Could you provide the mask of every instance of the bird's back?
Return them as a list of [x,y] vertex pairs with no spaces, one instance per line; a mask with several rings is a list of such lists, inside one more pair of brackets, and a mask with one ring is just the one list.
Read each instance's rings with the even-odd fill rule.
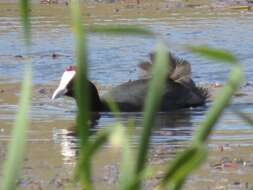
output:
[[[182,108],[199,106],[204,104],[208,96],[208,91],[205,89],[197,87],[191,77],[191,66],[189,62],[185,60],[175,57],[169,53],[169,62],[171,70],[168,75],[168,78],[166,82],[166,87],[161,104],[160,111],[167,111]],[[151,75],[150,78],[141,79],[124,83],[114,88],[102,98],[105,99],[110,96],[117,104],[120,110],[123,111],[142,111],[144,106],[145,101],[148,90],[149,82],[152,77]],[[141,65],[141,68],[150,72],[152,64],[150,63],[145,63]],[[151,61],[153,62],[155,55],[151,55]]]

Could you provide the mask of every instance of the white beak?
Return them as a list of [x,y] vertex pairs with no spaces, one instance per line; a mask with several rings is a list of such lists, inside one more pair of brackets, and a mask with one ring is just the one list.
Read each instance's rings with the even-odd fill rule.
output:
[[67,86],[69,83],[74,77],[76,73],[75,71],[65,71],[62,76],[61,79],[60,83],[58,87],[54,92],[51,98],[53,100],[64,95],[67,91]]
[[66,88],[62,89],[59,87],[54,91],[54,92],[51,98],[51,100],[53,100],[62,96],[64,96],[64,95],[67,91],[67,89]]

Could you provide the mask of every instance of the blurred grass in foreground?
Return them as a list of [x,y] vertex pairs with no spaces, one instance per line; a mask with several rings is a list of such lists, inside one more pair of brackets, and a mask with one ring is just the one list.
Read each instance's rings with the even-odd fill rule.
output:
[[[168,70],[167,65],[166,47],[161,42],[157,47],[158,55],[156,59],[149,91],[147,97],[143,114],[142,131],[139,146],[136,155],[130,147],[131,132],[134,127],[134,123],[130,121],[128,126],[124,126],[118,121],[112,126],[97,133],[95,138],[90,139],[88,122],[89,118],[88,108],[89,104],[88,94],[87,81],[87,63],[86,32],[82,24],[79,1],[71,0],[71,9],[76,45],[77,81],[76,89],[77,97],[78,112],[76,121],[81,142],[79,160],[77,165],[75,178],[80,181],[83,188],[90,190],[94,189],[94,185],[92,179],[92,161],[94,154],[106,143],[110,141],[112,145],[122,149],[122,153],[121,172],[118,189],[126,190],[141,189],[142,182],[149,176],[155,175],[155,171],[151,170],[147,162],[149,145],[152,129],[154,125],[155,115],[158,109],[164,89],[165,82]],[[163,177],[158,185],[155,189],[159,190],[164,189],[181,189],[187,177],[193,170],[197,169],[207,156],[207,140],[215,125],[243,80],[243,74],[242,67],[238,62],[235,56],[227,51],[210,48],[206,46],[188,46],[189,51],[199,54],[206,57],[231,64],[232,68],[227,83],[220,92],[197,132],[193,138],[192,145],[182,152],[173,160],[169,162]],[[18,172],[21,168],[24,151],[28,121],[28,113],[31,95],[31,68],[28,66],[23,85],[19,112],[14,126],[13,135],[13,139],[10,144],[9,151],[5,165],[4,171],[3,190],[15,189],[15,182],[18,176]],[[124,35],[143,35],[149,37],[155,37],[154,33],[150,30],[135,26],[110,26],[93,26],[89,28],[90,32]],[[29,7],[29,1],[21,0],[21,12],[24,28],[26,38],[29,46],[30,32]],[[237,114],[241,116],[247,122],[252,124],[252,119],[238,111]],[[113,110],[117,113],[117,106],[109,102]]]
[[[11,136],[12,138],[11,142],[9,143],[7,156],[4,165],[4,171],[3,175],[2,184],[0,184],[0,188],[4,190],[11,190],[15,189],[16,185],[16,181],[19,176],[20,171],[22,167],[22,164],[25,154],[26,141],[28,124],[29,124],[29,114],[28,116],[31,101],[32,89],[32,68],[30,63],[27,63],[25,70],[24,77],[19,105],[19,109],[16,118],[15,123],[14,123]],[[30,20],[29,13],[30,13],[29,9],[30,5],[28,0],[20,0],[20,9],[21,17],[24,28],[24,36],[28,53],[29,50],[30,42]]]
[[18,178],[22,165],[22,164],[25,154],[26,141],[28,124],[28,113],[30,105],[31,98],[32,78],[32,74],[31,67],[30,65],[26,68],[25,77],[22,86],[22,91],[19,106],[19,110],[17,116],[16,115],[16,120],[13,126],[12,133],[11,135],[12,139],[8,147],[8,152],[5,163],[4,164],[4,174],[2,184],[0,185],[1,189],[8,190],[16,189],[15,188],[15,183],[17,178]]
[[[134,155],[129,145],[130,135],[125,134],[126,128],[122,129],[122,124],[118,123],[103,132],[104,135],[98,135],[94,143],[88,140],[86,135],[80,135],[81,141],[88,141],[86,148],[81,146],[81,153],[79,162],[83,163],[83,165],[78,165],[77,171],[79,176],[85,175],[80,180],[86,189],[93,189],[91,177],[91,161],[94,153],[109,139],[120,139],[117,146],[122,147],[122,170],[119,185],[119,189],[141,189],[141,184],[144,178],[146,170],[149,167],[146,165],[147,155],[152,128],[154,125],[155,115],[158,110],[159,104],[163,93],[166,77],[168,72],[166,55],[167,49],[164,45],[159,45],[157,50],[158,54],[153,70],[152,76],[154,76],[150,82],[150,86],[146,101],[145,108],[143,114],[143,123],[142,134],[140,138],[140,145],[137,151],[137,155]],[[207,147],[206,142],[213,128],[222,114],[223,111],[229,103],[233,95],[240,85],[243,79],[243,73],[241,65],[237,61],[236,57],[232,54],[226,51],[210,48],[206,46],[189,46],[189,50],[209,58],[229,63],[233,66],[230,76],[227,83],[221,91],[207,115],[193,141],[192,145],[179,155],[175,160],[168,164],[164,177],[156,189],[165,189],[169,186],[172,189],[180,189],[183,185],[186,178],[194,169],[198,168],[207,156]],[[154,32],[134,26],[91,26],[90,31],[98,33],[104,33],[114,35],[143,35],[149,37],[154,37]],[[76,25],[82,25],[81,16],[76,14],[74,19]],[[76,34],[77,35],[84,32],[83,28],[74,26]],[[86,79],[84,78],[78,82],[81,87],[85,86]],[[86,42],[79,37],[78,44],[83,43],[80,47],[85,46]],[[79,104],[79,115],[83,109],[84,104]],[[80,96],[78,102],[83,102],[84,96]],[[71,10],[78,14],[81,9],[77,10]],[[82,60],[77,60],[77,63],[82,63]],[[75,7],[79,8],[76,1]],[[82,31],[76,31],[77,27]],[[77,48],[75,52],[81,52]],[[87,52],[83,52],[83,55],[87,55]],[[80,115],[88,114],[84,112]],[[88,60],[85,56],[84,60]],[[83,94],[88,94],[87,91]],[[87,150],[82,150],[82,148]]]

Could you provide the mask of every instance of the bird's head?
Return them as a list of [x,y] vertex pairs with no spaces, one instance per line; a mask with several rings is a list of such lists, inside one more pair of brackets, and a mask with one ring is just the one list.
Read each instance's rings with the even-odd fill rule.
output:
[[70,65],[64,72],[61,78],[60,83],[56,90],[54,92],[51,99],[53,100],[57,98],[65,95],[67,96],[74,97],[74,86],[73,84],[74,78],[76,74],[76,69],[74,65]]

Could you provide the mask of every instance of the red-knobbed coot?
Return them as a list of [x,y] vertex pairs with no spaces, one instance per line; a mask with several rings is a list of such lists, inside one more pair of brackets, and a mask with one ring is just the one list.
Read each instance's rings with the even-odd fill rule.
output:
[[[168,53],[169,58],[171,67],[166,84],[166,88],[165,93],[161,104],[160,111],[167,111],[175,109],[190,107],[194,107],[199,106],[204,104],[208,96],[208,91],[205,89],[197,87],[191,78],[191,65],[187,61],[174,57],[172,54]],[[148,89],[149,82],[150,78],[144,78],[146,79],[141,79],[124,83],[114,88],[109,92],[103,96],[100,97],[96,87],[92,82],[88,80],[88,84],[90,91],[90,110],[100,112],[106,111],[110,111],[110,110],[105,101],[107,97],[111,97],[117,104],[120,110],[124,112],[129,112],[142,111],[145,99]],[[69,96],[75,98],[74,89],[74,83],[76,71],[74,66],[70,66],[70,67],[66,69],[61,78],[60,84],[53,94],[52,99],[55,99],[59,97],[64,95]],[[151,54],[151,63],[143,63],[139,65],[142,68],[148,72],[150,70],[155,54]]]

